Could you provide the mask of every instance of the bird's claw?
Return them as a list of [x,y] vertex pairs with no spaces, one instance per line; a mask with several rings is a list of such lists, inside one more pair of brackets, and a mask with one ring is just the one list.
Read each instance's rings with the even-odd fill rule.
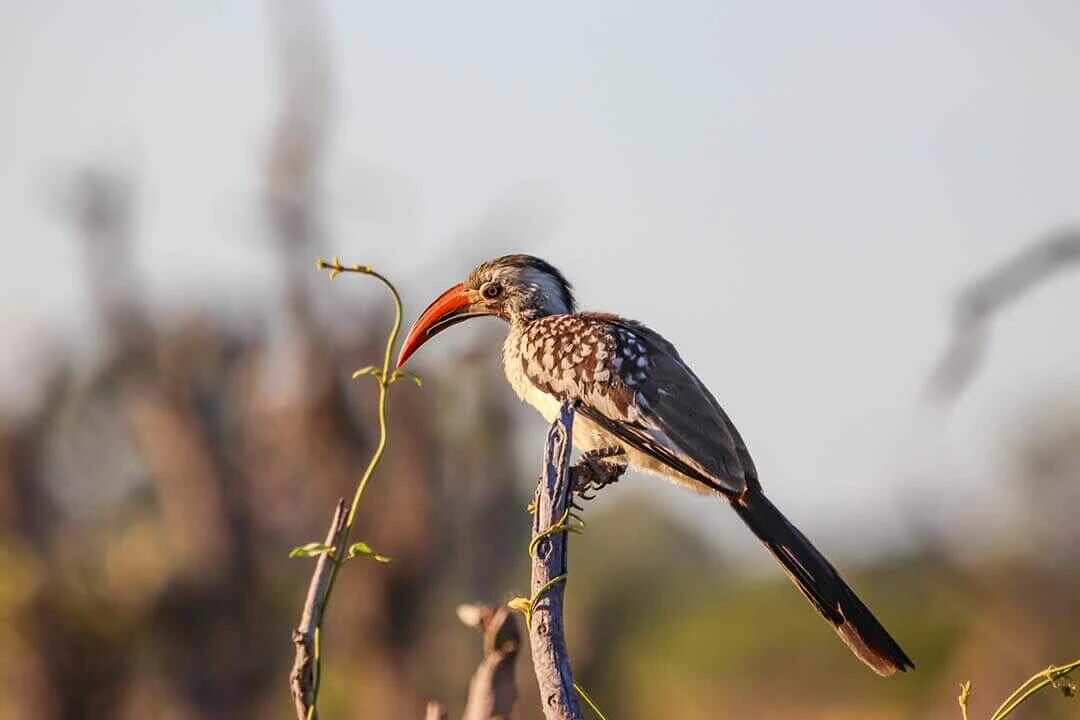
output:
[[604,459],[614,457],[622,452],[609,449],[590,451],[583,453],[579,462],[571,468],[571,474],[573,485],[573,492],[576,497],[571,500],[572,505],[578,509],[583,509],[574,501],[579,498],[585,502],[594,499],[599,491],[609,485],[616,483],[626,471],[626,465],[616,462],[605,462]]

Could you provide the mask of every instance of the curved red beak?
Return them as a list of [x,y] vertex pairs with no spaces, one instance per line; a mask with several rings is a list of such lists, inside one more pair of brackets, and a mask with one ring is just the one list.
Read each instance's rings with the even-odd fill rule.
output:
[[445,291],[428,306],[411,327],[404,341],[395,366],[401,368],[415,351],[432,337],[449,327],[470,318],[488,314],[484,312],[469,312],[471,301],[464,285],[460,283]]

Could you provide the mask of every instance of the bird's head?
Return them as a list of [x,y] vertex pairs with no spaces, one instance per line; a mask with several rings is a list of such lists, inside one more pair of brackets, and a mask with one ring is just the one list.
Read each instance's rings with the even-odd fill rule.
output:
[[472,270],[465,281],[448,289],[432,302],[416,321],[406,336],[396,366],[401,367],[415,351],[429,339],[449,327],[470,318],[484,316],[496,316],[508,321],[531,320],[553,314],[567,314],[575,312],[575,303],[571,286],[557,269],[541,259],[529,255],[518,254],[505,256],[482,263]]

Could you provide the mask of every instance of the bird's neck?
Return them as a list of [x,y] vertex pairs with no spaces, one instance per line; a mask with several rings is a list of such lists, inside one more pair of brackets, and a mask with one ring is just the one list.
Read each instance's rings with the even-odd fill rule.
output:
[[530,324],[534,322],[550,316],[572,314],[569,312],[556,312],[544,307],[531,307],[512,314],[509,318],[512,331],[521,331]]

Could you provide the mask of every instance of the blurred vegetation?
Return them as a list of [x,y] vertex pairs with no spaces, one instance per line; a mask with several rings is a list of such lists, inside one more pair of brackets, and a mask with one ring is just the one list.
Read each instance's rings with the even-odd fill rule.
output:
[[[74,173],[72,239],[82,243],[99,351],[92,357],[59,351],[41,360],[48,376],[36,405],[0,410],[0,718],[290,718],[287,678],[293,654],[290,639],[311,567],[286,559],[290,547],[323,535],[329,508],[348,494],[375,441],[375,387],[349,380],[354,367],[378,355],[387,330],[384,306],[335,308],[348,321],[330,329],[313,311],[310,259],[324,249],[317,180],[326,138],[324,69],[310,43],[283,47],[309,62],[285,62],[282,108],[265,171],[265,211],[282,271],[280,311],[230,321],[199,304],[175,317],[150,317],[132,257],[139,243],[132,181],[125,174],[95,166]],[[917,661],[917,672],[883,681],[854,660],[763,554],[751,558],[761,575],[745,570],[746,557],[731,558],[623,482],[587,512],[588,532],[572,540],[567,624],[578,677],[612,718],[710,718],[957,718],[957,683],[973,680],[972,717],[982,717],[1035,669],[1075,657],[1080,643],[1080,495],[1080,406],[1063,391],[1059,406],[1033,408],[1028,433],[1013,449],[1018,517],[1008,527],[988,527],[978,556],[960,555],[928,536],[907,553],[843,566],[855,586]],[[425,391],[393,394],[394,442],[359,514],[364,540],[394,558],[393,564],[359,563],[342,575],[323,650],[329,654],[321,700],[325,717],[413,718],[432,697],[459,708],[481,649],[453,615],[459,602],[508,599],[528,587],[527,507],[538,454],[518,458],[516,416],[500,377],[493,337],[461,353],[452,369],[425,372]],[[1078,705],[1044,692],[1013,717],[1076,718]],[[519,666],[520,717],[538,717],[532,675]],[[718,522],[734,521],[718,506]]]
[[[112,349],[92,363],[58,361],[40,405],[26,415],[5,417],[0,434],[0,675],[4,688],[3,717],[288,717],[289,638],[310,568],[284,559],[290,546],[321,533],[334,498],[348,493],[375,437],[373,388],[347,380],[358,359],[377,354],[386,319],[357,307],[354,336],[322,334],[313,321],[293,342],[299,391],[284,399],[258,379],[275,351],[260,332],[195,314],[163,325],[140,317],[135,297],[105,325]],[[851,568],[854,583],[918,659],[918,672],[883,682],[855,662],[762,555],[763,575],[748,574],[729,558],[628,485],[607,490],[614,500],[588,509],[589,530],[572,542],[572,579],[568,587],[569,639],[580,677],[612,717],[954,718],[957,682],[974,680],[973,717],[989,709],[1035,669],[1076,653],[1079,530],[1066,506],[1080,475],[1080,413],[1055,408],[1042,414],[1016,449],[1018,490],[1028,500],[1014,531],[1031,540],[1008,552],[1010,534],[988,529],[986,554],[967,561],[928,541],[919,551]],[[432,373],[423,391],[392,396],[396,438],[386,457],[386,482],[374,484],[360,518],[371,544],[395,558],[391,565],[360,564],[341,578],[341,597],[331,612],[324,705],[327,717],[418,717],[428,697],[459,707],[479,648],[453,618],[455,604],[475,598],[506,598],[527,585],[527,504],[535,458],[514,456],[514,421],[493,354],[467,353],[451,382]],[[1077,707],[1048,692],[1015,717],[1074,717]],[[534,689],[524,668],[520,675],[522,717],[534,717]]]
[[[3,717],[288,717],[289,637],[309,573],[307,565],[284,560],[290,546],[321,534],[332,501],[349,491],[374,441],[373,388],[348,381],[352,367],[379,352],[385,314],[350,308],[349,332],[328,333],[308,316],[305,285],[288,287],[296,333],[285,348],[272,344],[264,330],[274,319],[238,326],[195,312],[171,321],[155,321],[141,314],[137,277],[111,275],[116,290],[96,296],[105,349],[96,359],[55,358],[47,389],[29,413],[6,414],[0,427],[0,672],[4,690]],[[1075,609],[1080,583],[1075,494],[1080,472],[1080,413],[1066,404],[1038,412],[1015,451],[1018,495],[1024,499],[1015,528],[988,528],[984,554],[963,560],[928,539],[917,551],[850,569],[855,584],[918,660],[918,672],[886,682],[853,660],[762,555],[762,576],[748,573],[628,485],[606,491],[616,499],[588,509],[588,533],[574,539],[568,601],[570,642],[581,679],[613,717],[891,718],[955,716],[956,683],[974,680],[976,717],[1039,667],[1075,654],[1080,622]],[[386,457],[385,482],[372,485],[370,503],[360,509],[366,541],[395,558],[390,565],[361,564],[341,578],[341,601],[331,610],[324,706],[327,717],[418,717],[428,697],[459,706],[479,648],[452,616],[457,603],[479,598],[506,599],[527,584],[527,514],[534,458],[516,458],[514,417],[493,353],[466,351],[449,379],[432,372],[423,392],[392,396],[396,438]],[[127,210],[82,237],[111,252],[130,252],[129,244],[100,240],[130,227]],[[1076,707],[1048,692],[1016,717],[1075,717]],[[262,379],[282,354],[292,358],[291,394]],[[530,676],[520,674],[522,718],[536,708]],[[81,182],[112,183],[110,174],[94,170]]]

